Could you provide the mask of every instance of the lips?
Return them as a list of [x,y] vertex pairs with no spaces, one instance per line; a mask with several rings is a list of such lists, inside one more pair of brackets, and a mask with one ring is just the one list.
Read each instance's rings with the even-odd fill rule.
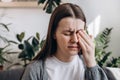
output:
[[77,46],[68,46],[68,48],[80,48]]

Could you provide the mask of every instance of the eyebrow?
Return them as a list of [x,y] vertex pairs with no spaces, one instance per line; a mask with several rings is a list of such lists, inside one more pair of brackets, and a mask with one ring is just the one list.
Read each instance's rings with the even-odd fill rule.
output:
[[[72,32],[73,34],[74,30],[68,29],[70,30],[66,30],[63,32]],[[81,30],[83,29],[80,29],[75,32],[77,33]]]

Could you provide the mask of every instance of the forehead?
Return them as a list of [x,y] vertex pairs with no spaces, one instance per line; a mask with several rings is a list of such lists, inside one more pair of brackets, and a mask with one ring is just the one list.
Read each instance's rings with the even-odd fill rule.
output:
[[73,30],[84,29],[85,22],[84,22],[80,19],[69,17],[61,19],[59,23],[58,24],[58,28],[61,29],[72,29]]

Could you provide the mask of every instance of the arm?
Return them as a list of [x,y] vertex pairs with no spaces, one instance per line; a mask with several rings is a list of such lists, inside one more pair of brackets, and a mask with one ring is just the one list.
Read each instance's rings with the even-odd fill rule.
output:
[[105,73],[102,68],[100,68],[97,64],[96,66],[89,68],[87,67],[85,71],[85,80],[108,80],[108,79]]
[[43,61],[38,60],[40,61],[35,61],[28,65],[26,68],[21,80],[47,80],[48,78],[48,77],[43,65],[44,65],[43,62]]

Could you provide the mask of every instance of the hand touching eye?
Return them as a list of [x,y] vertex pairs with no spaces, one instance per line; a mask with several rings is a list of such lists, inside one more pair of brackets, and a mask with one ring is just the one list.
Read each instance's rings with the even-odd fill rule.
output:
[[77,33],[79,45],[81,46],[82,50],[83,57],[85,61],[87,67],[94,67],[96,65],[95,56],[95,48],[94,41],[92,36],[87,34],[84,30],[81,30]]

